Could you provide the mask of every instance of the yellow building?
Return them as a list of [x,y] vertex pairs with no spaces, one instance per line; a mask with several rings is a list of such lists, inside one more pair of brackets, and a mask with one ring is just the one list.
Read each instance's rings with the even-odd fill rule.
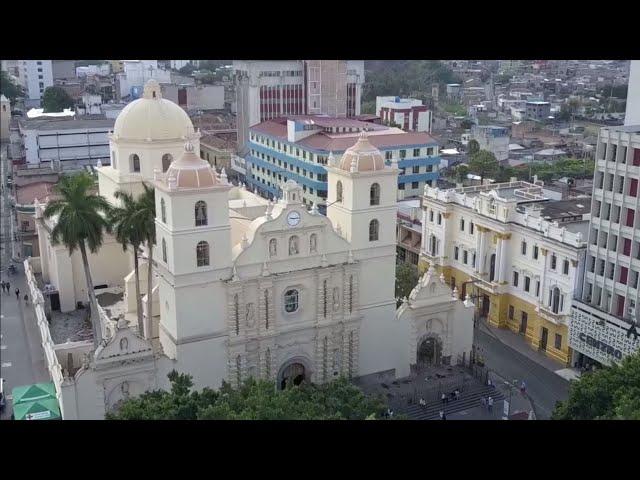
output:
[[579,279],[583,270],[588,224],[589,198],[555,201],[544,196],[540,184],[512,181],[507,183],[461,188],[446,191],[426,186],[422,204],[423,214],[423,230],[420,267],[422,271],[432,264],[438,268],[449,282],[452,289],[457,287],[463,299],[468,293],[477,306],[477,315],[486,319],[490,325],[510,330],[523,336],[531,347],[545,352],[547,356],[565,365],[571,357],[568,341],[568,328],[571,312],[571,299],[582,292]]

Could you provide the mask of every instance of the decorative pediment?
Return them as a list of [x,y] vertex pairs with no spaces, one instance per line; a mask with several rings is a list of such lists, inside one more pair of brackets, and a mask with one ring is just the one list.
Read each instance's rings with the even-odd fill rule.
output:
[[451,302],[453,298],[451,290],[444,280],[444,277],[438,275],[432,265],[426,273],[421,277],[418,283],[411,293],[408,300],[409,305],[414,307],[438,303]]
[[128,326],[123,326],[120,321],[118,327],[114,334],[105,345],[100,345],[95,353],[95,359],[96,363],[127,360],[133,358],[137,358],[153,354],[152,344],[132,331]]

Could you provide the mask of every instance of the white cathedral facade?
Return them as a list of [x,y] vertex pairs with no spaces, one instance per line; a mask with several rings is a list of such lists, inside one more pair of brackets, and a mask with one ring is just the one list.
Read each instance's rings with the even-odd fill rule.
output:
[[[396,378],[408,376],[425,339],[434,338],[440,343],[440,359],[452,362],[471,351],[473,304],[456,296],[430,269],[402,306],[396,310],[395,285],[397,164],[387,166],[381,153],[363,136],[337,161],[329,158],[327,216],[302,203],[302,188],[290,180],[285,185],[282,198],[273,204],[235,186],[199,157],[199,134],[182,108],[161,97],[159,84],[152,80],[146,84],[143,97],[129,104],[117,118],[111,138],[111,165],[98,167],[99,193],[115,204],[114,193],[119,189],[139,195],[144,181],[155,186],[157,243],[153,251],[153,278],[146,279],[146,265],[140,265],[142,293],[152,281],[153,318],[148,318],[144,296],[144,332],[138,332],[131,255],[107,235],[103,248],[89,259],[94,285],[123,286],[125,315],[110,320],[102,311],[104,338],[97,349],[88,344],[83,352],[80,370],[65,373],[56,385],[65,418],[101,418],[122,399],[149,390],[168,387],[167,373],[173,369],[193,375],[195,387],[219,387],[223,379],[235,385],[250,376],[275,381],[280,388],[289,382],[325,382],[343,374],[350,378],[394,369]],[[64,246],[51,246],[50,231],[56,219],[42,219],[42,204],[36,210],[41,255],[39,265],[44,281],[57,290],[62,311],[73,309],[77,302],[87,302],[86,286],[77,251],[70,258]]]

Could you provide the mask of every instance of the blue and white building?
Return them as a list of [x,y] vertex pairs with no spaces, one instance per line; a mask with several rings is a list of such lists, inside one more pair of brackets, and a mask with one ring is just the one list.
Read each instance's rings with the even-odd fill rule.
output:
[[360,132],[366,130],[370,143],[384,153],[387,164],[396,158],[401,172],[398,178],[398,199],[420,196],[426,184],[433,185],[438,178],[440,161],[438,143],[426,132],[406,132],[398,128],[393,128],[352,119],[323,116],[290,116],[265,121],[251,127],[249,131],[249,153],[246,158],[246,179],[249,186],[265,197],[279,198],[282,186],[291,178],[303,187],[303,203],[316,204],[322,213],[326,211],[327,188],[327,173],[325,167],[331,154],[339,162],[343,153],[357,142]]

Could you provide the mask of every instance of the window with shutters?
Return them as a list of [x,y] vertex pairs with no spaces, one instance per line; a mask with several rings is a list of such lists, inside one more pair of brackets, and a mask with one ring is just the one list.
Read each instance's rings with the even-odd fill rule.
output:
[[195,205],[195,226],[203,226],[208,224],[207,213],[207,204],[203,201],[198,201]]

